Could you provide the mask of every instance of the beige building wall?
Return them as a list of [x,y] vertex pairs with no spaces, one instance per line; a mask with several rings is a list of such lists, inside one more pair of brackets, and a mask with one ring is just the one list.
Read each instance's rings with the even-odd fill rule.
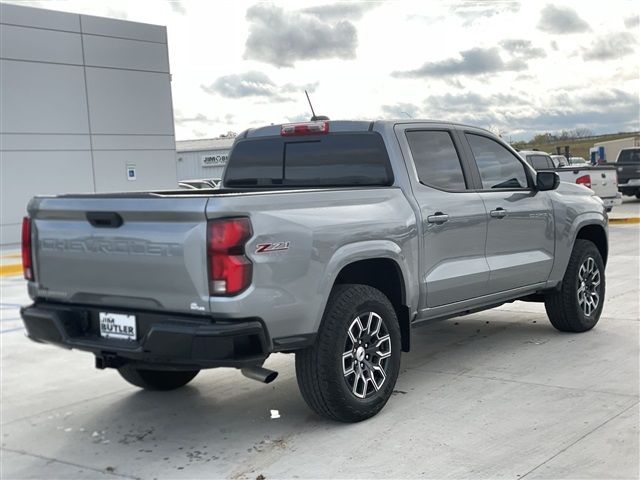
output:
[[4,4],[0,5],[0,245],[19,242],[21,220],[29,200],[33,195],[79,192],[129,191],[151,189],[175,188],[177,184],[174,129],[166,27]]

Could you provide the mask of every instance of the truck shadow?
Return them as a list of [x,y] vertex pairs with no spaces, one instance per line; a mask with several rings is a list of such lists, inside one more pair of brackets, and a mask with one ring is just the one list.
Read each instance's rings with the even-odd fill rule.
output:
[[561,348],[568,336],[554,330],[540,314],[520,314],[521,322],[511,320],[512,312],[494,311],[489,313],[451,320],[414,329],[412,352],[403,356],[401,374],[392,399],[378,416],[366,422],[350,425],[336,423],[319,418],[309,410],[298,391],[292,355],[278,355],[270,359],[267,366],[280,372],[280,377],[273,384],[265,385],[246,379],[234,370],[217,370],[202,372],[189,386],[173,392],[150,392],[131,389],[121,393],[107,401],[96,403],[85,418],[85,429],[99,433],[90,440],[101,454],[129,462],[158,462],[170,469],[180,469],[197,464],[216,462],[217,468],[230,472],[241,458],[258,454],[280,455],[292,448],[292,438],[313,431],[330,435],[346,431],[372,432],[386,421],[385,417],[410,406],[404,400],[429,388],[434,375],[459,375],[472,370],[480,376],[486,368],[492,376],[506,367],[506,376],[519,375],[518,368],[531,368],[527,365],[516,367],[496,363],[496,357],[507,358],[511,355],[540,355],[544,347]]

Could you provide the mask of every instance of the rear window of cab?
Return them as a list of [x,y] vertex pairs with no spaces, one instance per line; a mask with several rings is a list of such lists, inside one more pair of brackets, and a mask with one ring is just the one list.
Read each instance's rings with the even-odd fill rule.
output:
[[294,187],[315,186],[319,187],[342,186],[387,186],[393,184],[393,175],[386,147],[380,134],[376,132],[359,132],[355,133],[330,133],[326,135],[311,135],[295,138],[279,137],[265,137],[238,141],[231,152],[225,174],[224,184],[228,187]]

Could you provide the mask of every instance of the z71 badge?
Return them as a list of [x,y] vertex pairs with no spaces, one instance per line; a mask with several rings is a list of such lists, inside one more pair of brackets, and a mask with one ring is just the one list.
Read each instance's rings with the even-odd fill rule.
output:
[[270,252],[288,250],[290,245],[289,241],[282,242],[268,243],[258,244],[256,247],[255,253],[266,253]]

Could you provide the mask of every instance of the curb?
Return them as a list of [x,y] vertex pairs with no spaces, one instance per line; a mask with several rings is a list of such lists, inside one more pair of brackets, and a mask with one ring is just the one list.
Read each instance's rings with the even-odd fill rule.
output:
[[22,266],[19,262],[18,264],[10,264],[0,265],[0,277],[19,275],[23,274],[22,273]]
[[629,217],[627,218],[609,218],[609,223],[612,224],[636,224],[640,223],[640,217]]

